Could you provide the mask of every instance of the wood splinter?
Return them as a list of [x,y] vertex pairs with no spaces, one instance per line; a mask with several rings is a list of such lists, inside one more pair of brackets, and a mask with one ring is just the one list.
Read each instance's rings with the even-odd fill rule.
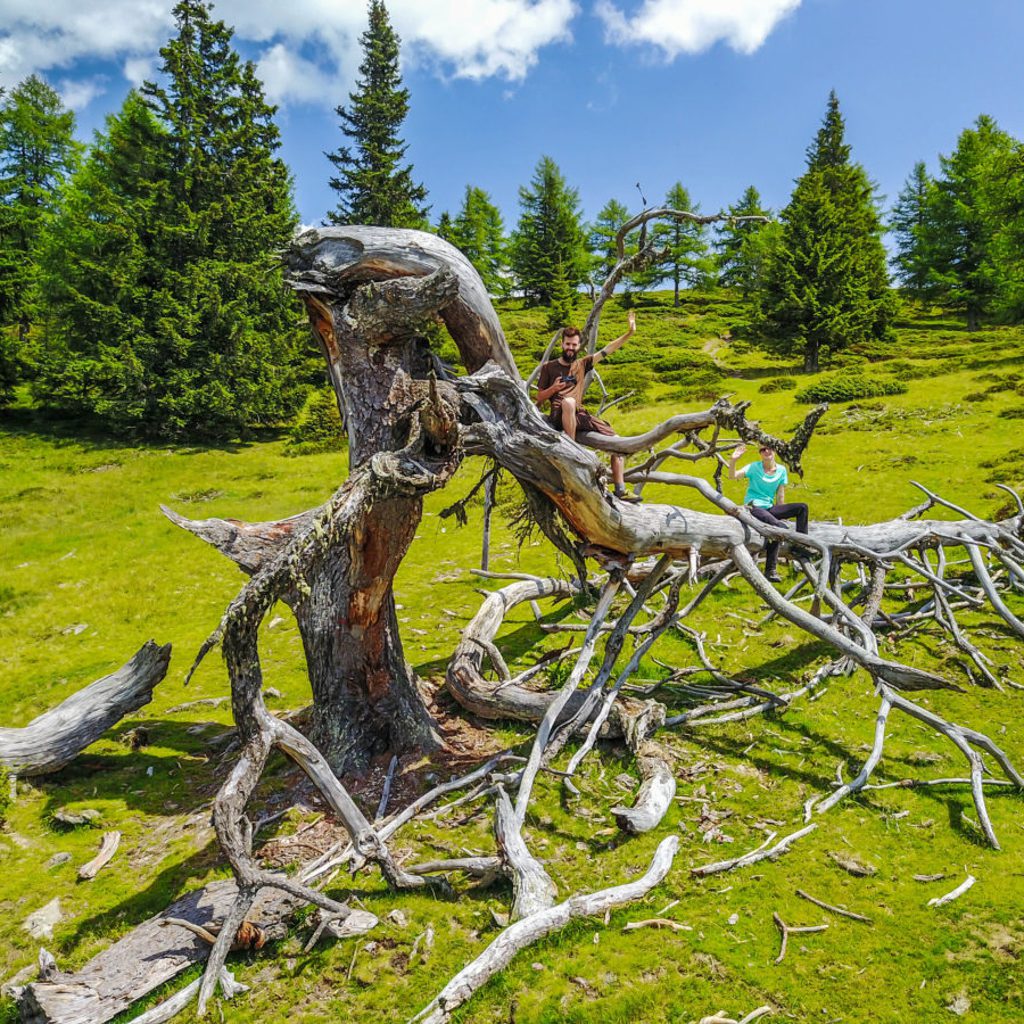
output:
[[122,836],[121,832],[116,830],[104,833],[101,842],[100,850],[94,858],[78,869],[78,880],[84,881],[93,879],[104,866],[112,859],[118,848]]
[[[254,951],[262,949],[269,937],[267,931],[252,922],[243,920],[238,929],[234,940],[230,948],[232,952],[247,951]],[[205,927],[181,918],[169,918],[161,918],[160,925],[165,926],[176,925],[191,932],[212,946],[216,941],[221,929],[219,924],[211,924]]]
[[783,960],[787,950],[788,940],[789,934],[814,933],[821,932],[828,929],[828,924],[823,924],[816,926],[789,926],[783,922],[781,918],[777,912],[773,912],[773,919],[780,931],[782,938],[780,952],[774,963],[779,965]]
[[650,927],[661,929],[666,928],[676,931],[693,931],[692,927],[661,917],[656,917],[639,921],[629,922],[621,929],[625,932]]
[[866,916],[849,911],[822,901],[812,896],[803,890],[798,888],[796,894],[819,907],[828,911],[847,918],[868,924],[873,924],[872,920]]
[[930,899],[927,904],[928,907],[939,907],[955,900],[968,891],[976,883],[976,879],[973,875],[968,874],[965,880],[953,890],[943,896]]

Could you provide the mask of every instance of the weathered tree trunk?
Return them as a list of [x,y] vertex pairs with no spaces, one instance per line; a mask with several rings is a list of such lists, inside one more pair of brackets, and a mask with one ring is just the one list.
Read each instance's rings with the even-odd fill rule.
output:
[[[327,362],[349,437],[350,465],[353,471],[381,453],[397,451],[408,444],[417,409],[425,398],[425,383],[434,373],[431,353],[421,334],[424,324],[439,314],[458,342],[467,365],[474,368],[494,357],[513,374],[516,370],[488,298],[470,264],[453,248],[430,234],[355,227],[309,232],[298,240],[289,261],[291,283],[304,300]],[[346,552],[308,581],[308,592],[296,593],[292,601],[302,635],[314,697],[311,737],[336,770],[363,767],[371,755],[390,749],[430,748],[440,743],[410,667],[405,661],[396,615],[392,582],[422,517],[422,491],[366,501],[349,525]]]
[[76,755],[129,713],[150,702],[153,689],[165,676],[170,658],[171,644],[160,646],[150,640],[123,667],[72,695],[22,728],[0,728],[0,763],[18,775],[28,776],[57,771],[70,762]]

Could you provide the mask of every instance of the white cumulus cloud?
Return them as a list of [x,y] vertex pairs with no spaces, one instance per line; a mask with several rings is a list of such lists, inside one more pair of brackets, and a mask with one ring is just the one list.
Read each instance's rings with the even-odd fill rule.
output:
[[[158,64],[157,51],[174,30],[169,0],[0,0],[0,85],[11,86],[32,72],[73,78],[78,61],[115,61],[132,84],[152,74]],[[536,62],[543,46],[570,39],[570,26],[578,11],[576,0],[389,0],[390,19],[402,39],[404,66],[427,66],[446,77],[522,79]],[[357,74],[360,53],[359,38],[366,27],[366,0],[219,0],[212,13],[235,28],[236,40],[248,42],[273,102],[342,103]]]
[[760,47],[777,24],[800,5],[801,0],[644,0],[636,12],[629,16],[609,0],[598,0],[596,12],[605,26],[606,41],[620,45],[649,45],[659,49],[670,60],[684,53],[700,53],[721,40],[740,53],[751,54]]

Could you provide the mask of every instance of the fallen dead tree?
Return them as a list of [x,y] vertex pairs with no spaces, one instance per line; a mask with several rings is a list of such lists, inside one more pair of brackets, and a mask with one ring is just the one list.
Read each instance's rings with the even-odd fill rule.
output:
[[[960,688],[951,678],[880,655],[876,633],[923,615],[943,629],[978,670],[966,680],[999,685],[1000,680],[955,616],[961,603],[990,609],[1013,636],[1021,622],[1004,596],[1007,580],[1024,580],[1024,513],[991,523],[951,506],[956,519],[919,518],[947,501],[930,492],[921,507],[892,521],[857,527],[815,522],[794,552],[790,533],[760,524],[703,478],[666,469],[672,461],[705,462],[719,479],[723,456],[738,440],[770,443],[796,467],[823,410],[815,410],[789,438],[773,437],[747,418],[747,405],[721,401],[702,411],[679,414],[643,436],[580,439],[623,454],[656,449],[629,476],[637,487],[652,483],[677,487],[679,504],[625,505],[606,492],[604,467],[591,450],[552,430],[528,397],[482,286],[463,256],[437,237],[413,231],[353,227],[308,231],[288,254],[289,281],[304,301],[336,389],[350,439],[350,476],[324,506],[277,523],[170,519],[214,546],[251,575],[198,655],[220,646],[228,668],[240,753],[214,804],[214,827],[235,879],[195,997],[205,1013],[235,937],[268,891],[317,907],[324,918],[342,923],[353,911],[315,888],[313,873],[290,877],[259,867],[248,808],[273,750],[299,765],[347,834],[346,847],[320,867],[375,865],[393,890],[421,887],[450,892],[447,876],[506,877],[512,882],[511,924],[414,1019],[441,1022],[525,946],[572,919],[644,894],[668,872],[676,842],[664,840],[645,878],[587,896],[562,897],[523,831],[531,802],[546,775],[556,778],[572,799],[579,762],[605,737],[625,741],[643,779],[632,806],[611,808],[620,829],[633,833],[657,828],[673,798],[676,776],[658,734],[669,727],[687,730],[784,709],[825,682],[862,670],[874,683],[881,705],[875,746],[858,778],[806,807],[808,818],[862,789],[881,760],[887,715],[897,708],[952,742],[968,760],[971,789],[985,835],[998,845],[984,799],[986,752],[1018,790],[1024,781],[993,739],[914,704],[907,691]],[[488,594],[452,656],[446,676],[449,692],[471,715],[531,723],[536,732],[514,765],[492,763],[444,786],[463,791],[449,807],[477,801],[494,815],[494,852],[405,866],[389,849],[396,831],[438,799],[440,793],[372,823],[352,800],[341,775],[379,753],[437,748],[441,741],[403,652],[391,583],[418,525],[424,494],[445,486],[465,455],[483,455],[521,484],[528,516],[572,561],[577,580],[525,577]],[[832,652],[804,684],[781,694],[730,676],[710,661],[701,636],[686,620],[732,576],[752,599]],[[312,730],[307,737],[265,709],[257,628],[278,599],[293,608],[302,638],[313,692]],[[580,646],[513,675],[498,636],[511,609],[551,599],[588,605]],[[691,642],[701,662],[690,675],[675,671],[648,694],[630,689],[640,663],[669,631]],[[763,576],[755,557],[769,539],[781,539],[813,604],[808,612],[796,591],[781,595]],[[458,377],[430,352],[423,327],[435,317],[445,322],[468,372]],[[697,875],[726,871],[780,855],[816,826],[812,823],[745,856],[695,869]],[[950,573],[946,550],[968,549],[972,578]],[[547,665],[568,669],[555,688],[536,686]],[[596,336],[599,307],[587,325],[591,343]],[[669,716],[668,701],[686,710]]]

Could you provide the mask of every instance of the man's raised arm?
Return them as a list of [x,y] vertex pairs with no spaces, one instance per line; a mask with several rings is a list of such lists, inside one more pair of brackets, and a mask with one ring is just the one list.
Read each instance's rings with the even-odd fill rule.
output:
[[595,364],[616,351],[635,333],[636,327],[636,315],[634,310],[630,310],[627,315],[628,323],[627,331],[622,335],[612,341],[601,350],[594,353],[593,360]]

